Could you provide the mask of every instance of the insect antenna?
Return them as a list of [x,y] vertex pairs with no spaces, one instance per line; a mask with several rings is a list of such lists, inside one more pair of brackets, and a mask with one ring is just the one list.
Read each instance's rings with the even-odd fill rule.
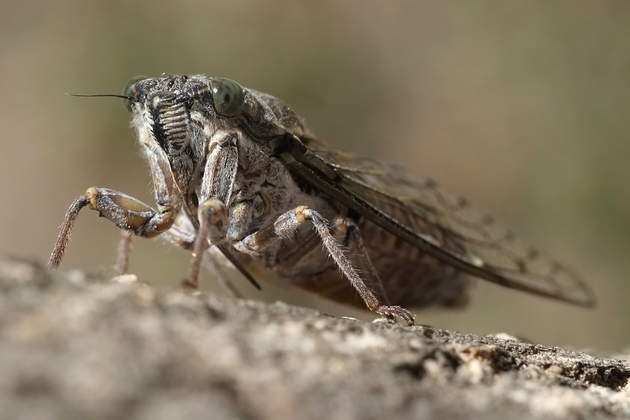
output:
[[131,97],[123,95],[115,94],[80,94],[66,93],[66,95],[76,97],[112,97],[129,100],[130,101],[135,103],[135,99]]

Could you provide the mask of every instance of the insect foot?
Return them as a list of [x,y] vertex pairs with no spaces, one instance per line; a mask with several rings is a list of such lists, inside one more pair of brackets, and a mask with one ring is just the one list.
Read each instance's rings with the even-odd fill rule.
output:
[[397,306],[380,306],[374,311],[379,314],[385,318],[391,321],[395,321],[396,316],[400,318],[407,323],[408,326],[413,326],[415,322],[415,315],[409,311],[401,307]]

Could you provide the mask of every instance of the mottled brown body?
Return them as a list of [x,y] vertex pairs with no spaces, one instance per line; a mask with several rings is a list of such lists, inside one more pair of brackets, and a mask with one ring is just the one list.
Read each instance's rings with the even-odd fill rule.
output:
[[[445,264],[385,231],[367,220],[362,220],[359,226],[366,250],[379,276],[382,280],[385,293],[383,300],[395,305],[420,308],[435,305],[452,307],[465,305],[468,301],[468,286],[471,282],[471,278],[453,267]],[[338,268],[318,243],[311,248],[317,262],[308,273],[289,263],[278,263],[278,272],[286,282],[342,303],[363,307],[364,303],[350,283],[342,277]],[[351,255],[361,252],[354,243],[347,243],[346,248]],[[379,295],[379,285],[364,279]],[[356,266],[365,270],[359,261],[354,261]]]
[[[406,168],[344,152],[316,138],[292,109],[275,97],[244,88],[230,80],[203,75],[175,76],[132,79],[121,96],[132,115],[139,143],[149,163],[153,181],[157,210],[118,191],[92,187],[71,206],[49,264],[56,268],[63,256],[74,220],[82,207],[89,206],[129,233],[145,237],[162,236],[195,253],[185,285],[196,289],[200,264],[209,253],[238,267],[253,283],[257,274],[273,272],[277,280],[346,303],[361,304],[389,319],[396,315],[412,325],[414,316],[402,306],[455,305],[466,303],[469,275],[528,292],[589,307],[595,300],[586,286],[573,273],[521,243],[512,232],[470,205],[467,201]],[[130,236],[125,234],[122,243],[118,267],[126,267]],[[223,275],[211,265],[218,278]]]

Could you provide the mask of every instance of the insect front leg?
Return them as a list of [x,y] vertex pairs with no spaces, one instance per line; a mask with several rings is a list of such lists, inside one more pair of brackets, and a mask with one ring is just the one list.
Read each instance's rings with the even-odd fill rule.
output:
[[[276,245],[282,240],[288,238],[304,224],[310,222],[316,231],[325,248],[336,264],[357,291],[369,309],[389,319],[397,316],[404,320],[408,325],[414,325],[414,316],[407,310],[399,306],[389,306],[381,304],[371,289],[367,286],[346,254],[341,243],[335,237],[334,231],[329,226],[327,221],[316,211],[304,206],[300,206],[285,213],[278,218],[273,225],[248,236],[234,246],[237,250],[248,254],[257,255]],[[367,254],[360,257],[364,264],[367,260],[366,268],[374,270]],[[357,229],[352,235],[359,238],[359,244],[363,244]],[[351,224],[342,227],[352,229]],[[373,270],[373,274],[378,275]]]
[[122,232],[117,251],[115,270],[114,271],[115,276],[120,276],[126,273],[128,268],[129,258],[131,251],[131,243],[133,234],[127,230],[123,230]]
[[[75,199],[66,214],[65,220],[47,265],[50,270],[58,267],[64,255],[75,222],[80,210],[86,207],[98,211],[100,216],[112,221],[118,227],[139,236],[149,238],[154,237],[168,230],[173,224],[180,208],[180,202],[174,192],[172,175],[166,159],[161,157],[157,151],[147,147],[147,155],[150,164],[158,210],[154,209],[148,205],[126,194],[111,189],[94,187],[89,188],[85,194]],[[126,269],[130,247],[130,235],[123,235],[117,257],[117,274],[122,274]]]
[[[138,200],[121,192],[104,188],[91,187],[81,196],[76,199],[68,210],[67,214],[53,251],[48,262],[48,269],[56,269],[63,258],[71,232],[79,212],[85,207],[98,211],[101,217],[105,217],[120,228],[130,231],[139,236],[150,238],[160,234],[169,228],[172,224],[176,215],[176,210],[172,207],[163,207],[158,211]],[[119,251],[116,264],[126,266],[126,256]],[[125,253],[124,249],[121,245],[120,250]]]

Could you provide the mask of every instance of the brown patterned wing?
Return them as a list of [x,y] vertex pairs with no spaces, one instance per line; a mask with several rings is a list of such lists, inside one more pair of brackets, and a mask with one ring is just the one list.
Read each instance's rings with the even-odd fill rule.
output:
[[403,166],[383,162],[340,151],[319,140],[309,140],[302,160],[307,167],[321,167],[322,161],[338,175],[336,180],[312,180],[309,174],[302,174],[317,187],[350,206],[367,218],[391,233],[427,252],[444,262],[472,275],[515,289],[583,306],[594,306],[595,300],[594,295],[578,276],[560,264],[522,243],[512,231],[459,196],[437,185],[435,181],[418,175]]

